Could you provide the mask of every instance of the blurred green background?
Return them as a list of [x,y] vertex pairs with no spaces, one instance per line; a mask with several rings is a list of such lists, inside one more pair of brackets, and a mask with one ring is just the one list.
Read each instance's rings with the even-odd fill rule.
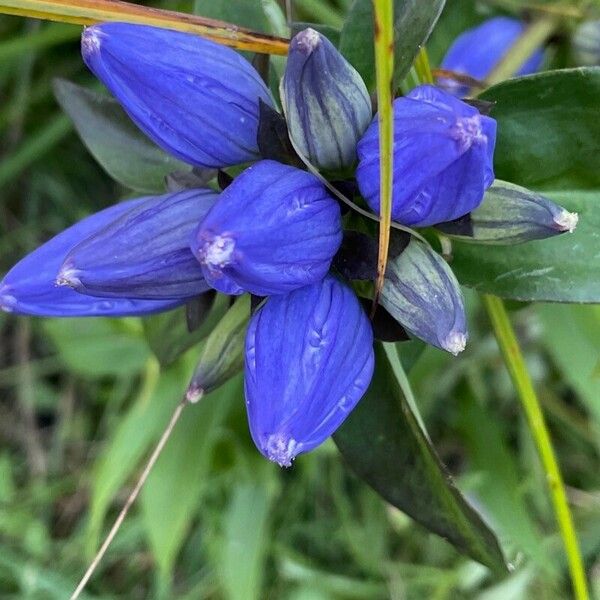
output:
[[[433,442],[461,488],[497,533],[516,571],[502,582],[388,505],[347,471],[331,441],[286,471],[266,462],[254,448],[248,435],[240,376],[187,411],[83,598],[254,600],[265,598],[299,600],[360,599],[557,599],[569,597],[563,552],[536,454],[498,350],[476,296],[468,294],[472,331],[469,349],[458,359],[428,348],[409,375]],[[123,503],[186,385],[199,349],[193,349],[169,367],[160,368],[148,342],[142,320],[65,320],[23,318],[0,313],[0,599],[67,599]],[[74,221],[121,198],[126,193],[98,167],[53,99],[51,81],[60,76],[88,85],[94,83],[78,55],[79,27],[0,16],[0,274],[33,248]],[[593,588],[600,592],[600,306],[516,305],[510,306],[549,424],[563,470]],[[456,33],[490,15],[490,3],[450,0],[429,46],[434,66]],[[167,7],[227,19],[268,31],[270,26],[257,0],[244,0],[248,11],[233,10],[230,4],[201,0],[163,3]],[[295,18],[339,27],[350,0],[295,0]]]

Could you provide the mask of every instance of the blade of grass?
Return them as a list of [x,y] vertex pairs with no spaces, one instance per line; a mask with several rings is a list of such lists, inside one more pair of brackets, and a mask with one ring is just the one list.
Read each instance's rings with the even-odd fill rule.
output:
[[140,6],[119,0],[0,0],[0,13],[84,25],[89,25],[99,22],[118,21],[157,26],[197,34],[222,44],[246,51],[285,55],[287,51],[288,41],[282,38],[256,33],[241,27],[215,20],[168,10]]
[[394,37],[393,4],[392,0],[373,0],[374,15],[375,47],[375,63],[376,67],[379,129],[380,171],[380,215],[378,269],[373,301],[372,316],[375,312],[384,281],[389,249],[391,220],[393,173],[393,98],[392,94],[394,63]]
[[491,295],[483,295],[482,299],[488,313],[508,370],[524,410],[546,477],[555,513],[559,526],[568,561],[575,598],[579,600],[589,600],[589,595],[584,568],[572,515],[567,500],[565,488],[541,407],[535,392],[525,361],[502,299]]

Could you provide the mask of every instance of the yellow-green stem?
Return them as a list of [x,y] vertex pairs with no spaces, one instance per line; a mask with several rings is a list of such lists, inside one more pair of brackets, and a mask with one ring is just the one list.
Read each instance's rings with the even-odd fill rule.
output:
[[433,84],[434,82],[432,71],[430,65],[428,54],[425,46],[421,47],[417,56],[414,63],[415,69],[419,78],[420,82],[426,84]]
[[526,415],[529,425],[547,480],[555,513],[559,526],[568,561],[574,593],[577,600],[589,600],[585,572],[572,516],[568,503],[564,485],[540,404],[537,397],[517,339],[502,299],[492,295],[483,295],[483,301],[493,326],[496,337],[512,380]]
[[244,28],[219,21],[173,11],[142,6],[118,0],[0,0],[0,13],[84,25],[107,21],[120,21],[150,25],[198,34],[217,42],[243,50],[283,55],[287,54],[288,41],[277,37],[256,33]]
[[392,85],[394,65],[394,45],[393,4],[392,0],[373,0],[375,41],[375,59],[377,82],[378,114],[379,124],[380,175],[380,216],[378,270],[373,303],[373,312],[375,311],[383,285],[388,256],[390,236],[392,199],[393,173],[393,104]]
[[517,72],[525,62],[537,49],[541,47],[554,32],[559,22],[556,16],[546,14],[539,17],[531,23],[489,75],[486,81],[488,85],[493,85],[507,79]]

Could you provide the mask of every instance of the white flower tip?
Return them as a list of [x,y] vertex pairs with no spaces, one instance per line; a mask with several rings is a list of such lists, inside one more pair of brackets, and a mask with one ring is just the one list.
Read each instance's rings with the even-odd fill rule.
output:
[[200,262],[204,264],[211,269],[218,270],[226,266],[232,262],[235,249],[235,241],[231,238],[225,235],[216,235],[204,243],[200,250],[199,257]]
[[58,286],[67,286],[75,289],[81,287],[81,281],[79,277],[80,271],[76,269],[70,265],[63,265],[60,270],[55,280],[55,284]]
[[310,54],[318,47],[321,42],[320,35],[317,31],[311,28],[307,28],[296,35],[295,39],[297,48],[301,51],[306,54]]
[[451,331],[442,344],[443,349],[447,351],[456,356],[464,350],[466,346],[467,340],[467,336],[465,333],[457,331]]
[[276,463],[282,467],[291,467],[293,461],[299,451],[299,444],[292,438],[288,438],[284,433],[276,433],[269,436],[263,449],[265,454],[271,461]]
[[17,303],[17,299],[12,295],[8,293],[8,286],[4,285],[0,287],[0,310],[8,313],[13,312],[14,307]]
[[185,396],[188,403],[194,404],[200,401],[204,394],[204,390],[200,386],[196,384],[191,384],[187,390]]
[[567,232],[572,233],[575,229],[578,223],[579,218],[578,213],[570,212],[564,209],[554,218],[554,222],[558,230],[562,232]]
[[98,26],[91,26],[84,29],[81,40],[82,53],[86,56],[96,53],[100,50],[101,44],[101,39],[104,35]]

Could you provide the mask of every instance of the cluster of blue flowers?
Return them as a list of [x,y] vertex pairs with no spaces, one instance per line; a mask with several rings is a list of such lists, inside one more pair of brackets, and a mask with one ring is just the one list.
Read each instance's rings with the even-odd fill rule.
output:
[[[276,110],[274,98],[255,69],[238,53],[196,36],[139,25],[112,23],[88,27],[82,35],[82,54],[87,65],[109,89],[138,127],[164,150],[195,167],[219,169],[242,164],[248,166],[220,193],[206,187],[130,200],[104,210],[70,227],[18,263],[0,283],[0,307],[19,314],[59,316],[102,316],[143,315],[172,309],[211,289],[230,295],[248,293],[268,298],[250,318],[245,347],[245,391],[251,434],[263,455],[287,467],[297,455],[318,446],[337,429],[368,388],[374,367],[372,326],[352,288],[330,269],[344,236],[341,206],[318,177],[294,166],[262,158],[257,139],[262,104]],[[478,207],[492,181],[496,122],[450,93],[426,84],[395,101],[393,219],[406,226],[424,227],[458,219]],[[361,196],[376,214],[379,210],[379,151],[377,118],[373,118],[370,95],[357,72],[322,35],[309,28],[293,38],[280,94],[293,147],[324,173],[338,175],[354,168]],[[457,354],[467,342],[464,309],[458,286],[451,287],[451,271],[440,258],[429,263],[436,275],[406,280],[403,299],[384,289],[384,297],[404,309],[403,325],[413,334]],[[460,65],[463,70],[477,65],[471,76],[483,78],[491,63],[489,48],[476,57],[466,37],[452,48],[444,66]],[[427,294],[427,280],[456,296],[440,304],[437,293]],[[507,28],[505,37],[486,37],[496,48],[510,43],[516,30]],[[408,244],[416,261],[424,245],[414,239]],[[402,263],[397,263],[389,279],[403,280]]]

